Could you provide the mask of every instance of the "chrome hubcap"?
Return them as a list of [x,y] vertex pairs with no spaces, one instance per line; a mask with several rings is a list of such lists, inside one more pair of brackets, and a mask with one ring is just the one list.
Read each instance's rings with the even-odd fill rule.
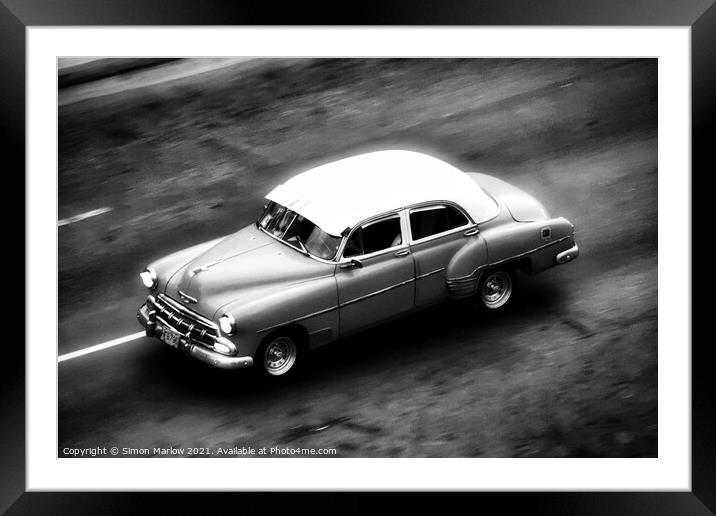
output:
[[512,289],[512,281],[510,275],[504,272],[500,271],[490,275],[484,283],[482,290],[482,299],[485,305],[490,308],[496,308],[502,306],[510,297]]
[[267,347],[264,356],[264,365],[267,372],[272,375],[278,375],[285,374],[293,365],[296,359],[297,353],[296,346],[292,339],[285,337],[279,337],[271,342]]

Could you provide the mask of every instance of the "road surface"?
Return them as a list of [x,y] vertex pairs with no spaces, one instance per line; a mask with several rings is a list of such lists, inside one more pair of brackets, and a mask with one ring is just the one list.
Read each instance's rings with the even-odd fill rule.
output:
[[[247,67],[241,62],[164,81],[161,68],[129,89],[108,89],[59,107],[59,219],[59,253],[59,355],[71,357],[58,363],[59,399],[59,456],[65,448],[115,446],[142,449],[185,447],[217,448],[279,446],[335,449],[337,457],[572,457],[657,456],[657,77],[656,60],[426,60],[264,60]],[[575,224],[581,255],[577,261],[520,281],[518,295],[502,313],[480,314],[469,300],[446,303],[317,351],[300,377],[278,385],[263,384],[244,372],[220,371],[178,355],[157,340],[140,337],[84,355],[83,350],[140,332],[134,313],[146,294],[137,275],[149,261],[177,249],[233,232],[256,219],[264,193],[288,177],[317,163],[378,147],[416,148],[437,154],[467,170],[483,170],[511,182],[542,200],[552,214],[565,216]]]

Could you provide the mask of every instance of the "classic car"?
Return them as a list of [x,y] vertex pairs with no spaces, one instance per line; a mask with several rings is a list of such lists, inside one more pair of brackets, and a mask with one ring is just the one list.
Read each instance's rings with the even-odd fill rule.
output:
[[563,217],[552,218],[536,199],[512,185],[488,174],[464,172],[441,160],[418,152],[395,150],[362,154],[319,166],[295,176],[268,193],[264,209],[257,221],[230,235],[173,253],[149,265],[140,275],[150,294],[136,315],[147,333],[199,360],[221,368],[245,368],[256,364],[266,376],[282,376],[294,370],[308,351],[386,321],[449,299],[474,297],[485,312],[503,307],[512,296],[518,270],[531,275],[576,259],[579,251],[574,239],[574,226]]

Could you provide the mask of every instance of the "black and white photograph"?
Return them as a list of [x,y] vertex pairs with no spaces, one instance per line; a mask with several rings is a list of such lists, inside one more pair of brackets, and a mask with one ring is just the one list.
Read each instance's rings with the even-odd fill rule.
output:
[[658,369],[658,222],[658,58],[612,58],[104,57],[57,57],[58,458],[658,458]]
[[520,0],[357,4],[347,11],[303,4],[282,8],[250,2],[0,0],[0,68],[4,77],[0,106],[5,178],[24,177],[24,187],[7,181],[6,277],[14,280],[24,260],[24,346],[12,344],[16,328],[10,325],[3,357],[0,511],[9,514],[124,514],[156,503],[172,514],[194,513],[223,503],[249,513],[327,507],[350,513],[370,512],[391,498],[442,511],[453,495],[471,506],[540,514],[711,514],[715,506],[713,390],[709,339],[701,333],[711,293],[703,248],[708,173],[714,116],[714,0],[524,2]]

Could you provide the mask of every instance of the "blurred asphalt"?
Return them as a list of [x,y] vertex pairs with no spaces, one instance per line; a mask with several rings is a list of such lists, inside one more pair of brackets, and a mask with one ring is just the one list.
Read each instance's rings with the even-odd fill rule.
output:
[[[657,456],[657,209],[656,60],[508,60],[309,62],[258,60],[253,64],[179,62],[141,71],[130,86],[124,78],[87,84],[84,91],[60,92],[60,218],[106,207],[112,210],[60,228],[59,354],[63,354],[140,331],[134,315],[145,294],[136,275],[149,261],[171,251],[234,231],[255,220],[264,192],[306,166],[377,145],[406,146],[432,151],[467,169],[487,170],[537,196],[554,215],[563,215],[575,223],[581,255],[578,261],[520,281],[518,296],[503,314],[478,314],[470,301],[450,302],[317,351],[301,376],[287,383],[269,386],[242,372],[219,371],[178,355],[158,341],[143,338],[59,364],[59,447],[116,446],[267,446],[336,447],[340,456],[552,456]],[[167,66],[187,66],[187,72],[167,79]]]

